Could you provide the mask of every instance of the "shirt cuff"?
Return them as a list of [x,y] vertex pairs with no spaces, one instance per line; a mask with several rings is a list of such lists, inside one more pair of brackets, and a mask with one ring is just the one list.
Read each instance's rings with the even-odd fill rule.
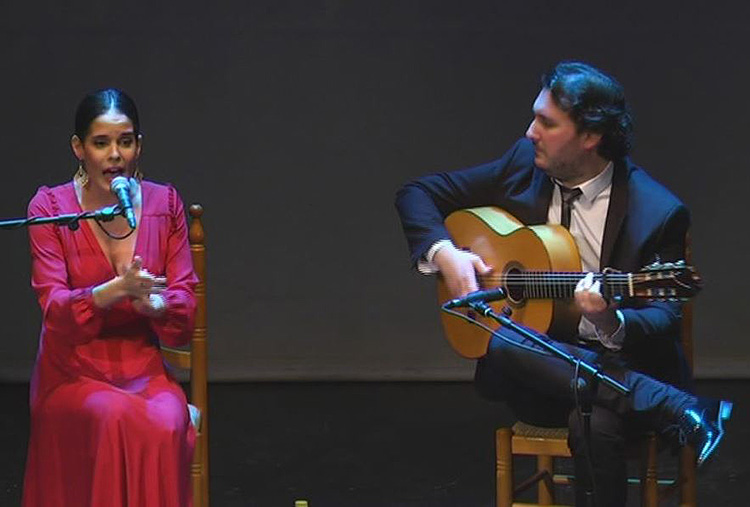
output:
[[436,242],[429,248],[423,259],[418,260],[417,265],[417,270],[423,274],[434,274],[439,272],[439,268],[435,265],[433,260],[436,253],[442,248],[447,245],[452,245],[452,241],[448,239],[443,239]]
[[166,301],[161,295],[157,294],[150,294],[149,296],[150,302],[154,310],[158,312],[163,312],[166,308]]
[[618,351],[622,349],[625,337],[625,323],[623,314],[619,309],[615,311],[619,322],[618,328],[610,335],[600,332],[598,328],[595,328],[597,339],[607,348],[614,351]]

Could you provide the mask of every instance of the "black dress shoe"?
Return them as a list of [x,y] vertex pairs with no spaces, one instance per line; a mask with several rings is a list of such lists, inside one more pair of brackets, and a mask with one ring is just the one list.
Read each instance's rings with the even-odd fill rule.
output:
[[718,446],[724,435],[723,422],[730,418],[733,404],[728,401],[718,401],[699,400],[698,404],[685,410],[680,418],[679,426],[687,442],[694,446],[697,456],[697,465],[700,466],[708,460]]

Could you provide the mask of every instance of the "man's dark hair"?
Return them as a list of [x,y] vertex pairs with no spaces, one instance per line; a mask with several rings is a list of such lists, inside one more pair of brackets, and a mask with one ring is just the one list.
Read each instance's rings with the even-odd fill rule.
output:
[[579,132],[586,131],[602,134],[601,141],[596,152],[605,159],[612,160],[624,157],[629,153],[632,143],[632,118],[625,97],[623,88],[616,80],[590,65],[579,62],[560,62],[553,70],[542,77],[542,86],[549,91],[556,105],[568,114],[576,125]]

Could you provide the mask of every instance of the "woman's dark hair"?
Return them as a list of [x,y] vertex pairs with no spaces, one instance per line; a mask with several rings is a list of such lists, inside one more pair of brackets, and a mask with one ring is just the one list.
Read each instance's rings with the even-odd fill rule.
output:
[[590,65],[579,62],[561,62],[550,72],[542,77],[542,86],[550,92],[557,106],[567,113],[575,123],[579,132],[586,131],[602,134],[601,141],[596,152],[605,159],[612,160],[624,157],[629,153],[632,145],[632,118],[625,97],[623,88],[616,80]]
[[137,109],[133,100],[124,91],[114,88],[107,88],[92,92],[86,95],[76,108],[74,132],[77,137],[82,140],[86,137],[91,124],[97,117],[110,111],[116,111],[128,117],[132,123],[136,136],[140,135],[139,121]]

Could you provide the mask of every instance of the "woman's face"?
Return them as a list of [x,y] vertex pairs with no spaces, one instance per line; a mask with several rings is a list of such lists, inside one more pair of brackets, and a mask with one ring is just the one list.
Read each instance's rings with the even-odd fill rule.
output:
[[117,176],[132,177],[136,167],[141,148],[140,140],[135,133],[131,120],[123,114],[117,111],[109,111],[94,119],[90,126],[86,137],[82,140],[74,135],[70,143],[76,156],[82,163],[89,177],[89,186],[90,190],[109,192],[111,180]]

